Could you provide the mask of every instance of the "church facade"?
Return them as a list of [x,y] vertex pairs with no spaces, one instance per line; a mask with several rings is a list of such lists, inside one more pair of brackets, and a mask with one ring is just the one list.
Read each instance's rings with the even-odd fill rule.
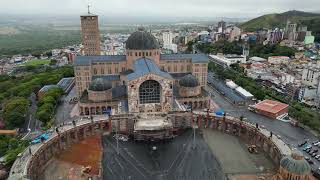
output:
[[210,94],[205,90],[207,79],[207,72],[209,57],[203,54],[172,54],[166,55],[160,54],[160,49],[159,44],[155,37],[150,33],[141,28],[130,36],[126,42],[126,55],[104,55],[78,56],[74,63],[74,68],[76,80],[76,85],[77,95],[79,99],[79,107],[80,115],[100,115],[110,113],[136,113],[153,112],[166,113],[178,108],[185,107],[196,109],[207,108],[209,105]]

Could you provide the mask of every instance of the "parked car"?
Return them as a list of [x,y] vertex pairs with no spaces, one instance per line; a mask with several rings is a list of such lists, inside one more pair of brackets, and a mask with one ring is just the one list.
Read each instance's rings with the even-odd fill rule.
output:
[[307,141],[305,141],[301,143],[297,146],[300,147],[301,147],[305,145],[306,143],[307,145]]
[[313,146],[310,145],[308,145],[304,147],[303,150],[304,151],[305,151]]
[[308,163],[312,165],[313,164],[315,163],[311,160],[307,160]]
[[312,157],[316,157],[317,153],[313,153],[312,156]]
[[319,142],[320,142],[319,140],[312,142],[313,145],[315,145]]
[[308,153],[313,149],[311,148],[309,148],[305,151]]
[[320,155],[316,155],[315,158],[316,159],[318,160],[320,157]]
[[317,153],[318,151],[318,149],[316,149],[312,151],[314,152],[312,153]]

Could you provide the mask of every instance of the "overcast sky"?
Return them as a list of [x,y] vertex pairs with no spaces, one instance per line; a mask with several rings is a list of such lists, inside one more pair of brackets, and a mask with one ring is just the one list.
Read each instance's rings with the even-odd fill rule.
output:
[[91,11],[96,14],[103,15],[136,16],[146,16],[193,17],[252,17],[268,13],[279,13],[290,10],[297,10],[315,12],[320,12],[320,0],[1,0],[0,13],[21,14],[82,14],[86,12],[86,7],[88,3],[92,5]]

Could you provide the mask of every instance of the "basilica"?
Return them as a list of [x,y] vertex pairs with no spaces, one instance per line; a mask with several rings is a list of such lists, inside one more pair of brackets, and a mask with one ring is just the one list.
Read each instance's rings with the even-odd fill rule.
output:
[[96,55],[78,56],[74,63],[74,67],[76,79],[76,88],[79,99],[79,109],[81,115],[99,115],[109,113],[157,113],[166,113],[178,108],[183,108],[203,109],[209,107],[209,95],[205,88],[207,80],[207,76],[208,56],[201,54],[160,54],[160,48],[157,39],[150,33],[141,28],[130,36],[126,42],[126,55]]

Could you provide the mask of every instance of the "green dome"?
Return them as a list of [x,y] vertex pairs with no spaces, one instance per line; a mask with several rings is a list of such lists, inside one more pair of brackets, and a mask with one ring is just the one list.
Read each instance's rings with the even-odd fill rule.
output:
[[[286,170],[290,173],[300,175],[306,175],[311,173],[311,168],[307,161],[304,159],[300,152],[298,153],[296,152],[291,155],[293,156],[287,156],[283,158],[280,162],[280,166]],[[296,158],[297,157],[299,158]]]
[[94,91],[104,91],[108,90],[112,88],[112,83],[102,78],[97,78],[95,79],[91,82],[89,86],[89,90]]
[[179,80],[179,85],[185,87],[195,87],[199,86],[199,82],[197,78],[194,76],[190,74],[187,75],[183,77]]

